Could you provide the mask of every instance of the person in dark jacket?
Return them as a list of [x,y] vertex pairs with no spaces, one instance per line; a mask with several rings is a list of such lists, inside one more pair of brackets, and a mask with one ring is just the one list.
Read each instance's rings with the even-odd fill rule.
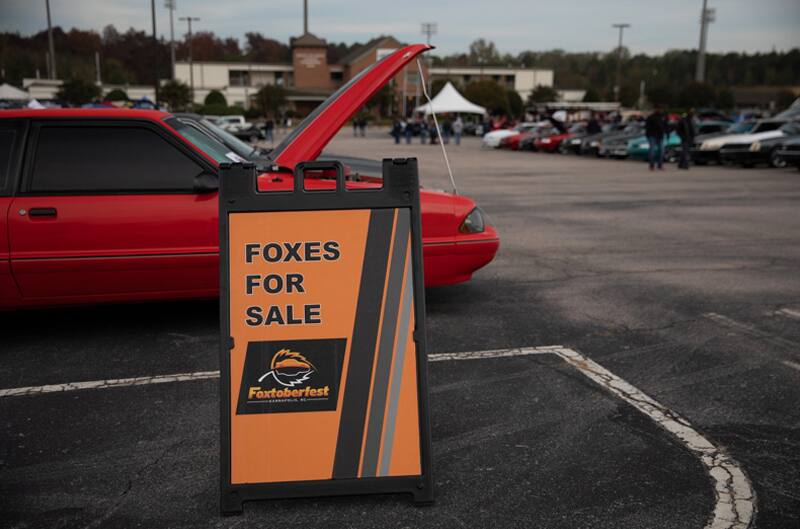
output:
[[586,128],[587,135],[597,134],[602,132],[602,128],[594,112],[592,112],[589,120],[587,124],[587,130]]
[[665,123],[664,116],[660,107],[656,107],[654,111],[648,116],[645,122],[645,132],[649,146],[648,160],[650,170],[654,170],[656,165],[659,170],[663,170],[663,144],[665,133]]
[[696,134],[694,123],[694,109],[689,109],[681,118],[678,123],[676,131],[681,140],[681,151],[679,165],[679,169],[689,170],[690,161],[690,150]]

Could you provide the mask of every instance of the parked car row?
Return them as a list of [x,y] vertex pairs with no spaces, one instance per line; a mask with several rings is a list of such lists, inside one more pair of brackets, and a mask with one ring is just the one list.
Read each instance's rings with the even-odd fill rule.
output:
[[[695,125],[696,135],[690,154],[694,163],[701,165],[712,163],[723,163],[736,164],[746,167],[762,164],[774,167],[783,167],[788,164],[797,165],[800,134],[800,121],[796,116],[787,118],[755,119],[734,123],[720,119],[699,120]],[[604,158],[647,160],[650,149],[650,144],[645,134],[643,121],[604,124],[599,132],[589,133],[585,123],[577,123],[567,127],[551,121],[521,123],[513,128],[492,131],[483,136],[482,146],[493,148],[595,156]],[[669,162],[676,162],[681,154],[681,140],[675,129],[676,121],[669,122],[671,132],[663,139],[664,159]]]
[[254,143],[266,137],[264,130],[253,123],[246,121],[245,117],[241,115],[234,115],[230,116],[207,116],[208,120],[229,133],[240,139]]

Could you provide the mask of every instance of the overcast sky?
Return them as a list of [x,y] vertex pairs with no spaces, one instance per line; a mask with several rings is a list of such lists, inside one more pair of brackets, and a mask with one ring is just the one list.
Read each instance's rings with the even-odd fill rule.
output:
[[[605,51],[615,47],[617,35],[611,24],[624,21],[633,25],[625,34],[625,44],[634,53],[660,53],[666,50],[697,47],[701,0],[546,0],[530,2],[507,0],[461,0],[457,1],[413,0],[310,0],[310,31],[329,41],[362,42],[380,34],[390,34],[405,42],[422,41],[420,22],[438,22],[438,33],[432,41],[444,54],[466,51],[470,42],[479,37],[494,41],[501,52],[561,48],[570,51]],[[783,50],[800,46],[800,0],[709,0],[709,7],[716,8],[716,20],[709,30],[709,50],[714,51],[756,51]],[[302,0],[177,0],[176,34],[185,32],[185,23],[178,23],[177,17],[189,15],[202,18],[193,26],[197,30],[210,30],[218,35],[242,38],[245,32],[258,31],[269,37],[283,41],[302,32]],[[99,30],[109,23],[123,30],[129,27],[150,31],[150,2],[146,0],[50,0],[53,25]],[[30,34],[46,28],[45,0],[0,0],[0,30]],[[163,0],[156,0],[158,32],[169,37],[169,18]]]

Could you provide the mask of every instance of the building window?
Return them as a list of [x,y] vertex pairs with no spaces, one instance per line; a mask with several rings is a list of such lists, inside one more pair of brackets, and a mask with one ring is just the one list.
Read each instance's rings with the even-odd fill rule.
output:
[[464,75],[463,78],[464,84],[466,84],[470,83],[472,79],[471,75]]
[[343,80],[343,72],[339,71],[333,71],[331,72],[330,73],[330,79],[332,83],[337,84],[341,83]]
[[285,86],[285,82],[283,72],[275,72],[275,85],[280,86]]
[[515,84],[515,76],[513,75],[506,75],[505,79],[506,81],[506,86],[509,88],[514,88]]
[[243,70],[229,70],[229,86],[242,87],[246,86],[250,86],[250,72]]

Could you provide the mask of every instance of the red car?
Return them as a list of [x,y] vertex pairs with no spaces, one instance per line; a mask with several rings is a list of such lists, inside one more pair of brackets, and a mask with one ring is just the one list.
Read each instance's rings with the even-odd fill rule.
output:
[[552,135],[539,138],[535,141],[535,149],[538,151],[554,153],[555,152],[560,151],[560,147],[564,141],[569,139],[579,134],[583,134],[586,128],[581,124],[575,124],[567,132],[556,132]]
[[[217,170],[220,163],[236,157],[213,138],[183,124],[171,114],[154,111],[87,109],[0,111],[0,308],[88,303],[212,297],[218,294],[218,221]],[[426,287],[463,282],[493,259],[499,245],[499,237],[470,198],[422,189],[421,195],[425,278]],[[276,172],[259,175],[259,190],[292,187],[291,172],[300,161],[314,160],[341,126],[376,92],[417,55],[430,48],[424,45],[407,46],[370,67],[323,103],[270,155]],[[317,186],[333,186],[331,180],[318,180]],[[375,183],[347,182],[351,186],[369,186]]]

